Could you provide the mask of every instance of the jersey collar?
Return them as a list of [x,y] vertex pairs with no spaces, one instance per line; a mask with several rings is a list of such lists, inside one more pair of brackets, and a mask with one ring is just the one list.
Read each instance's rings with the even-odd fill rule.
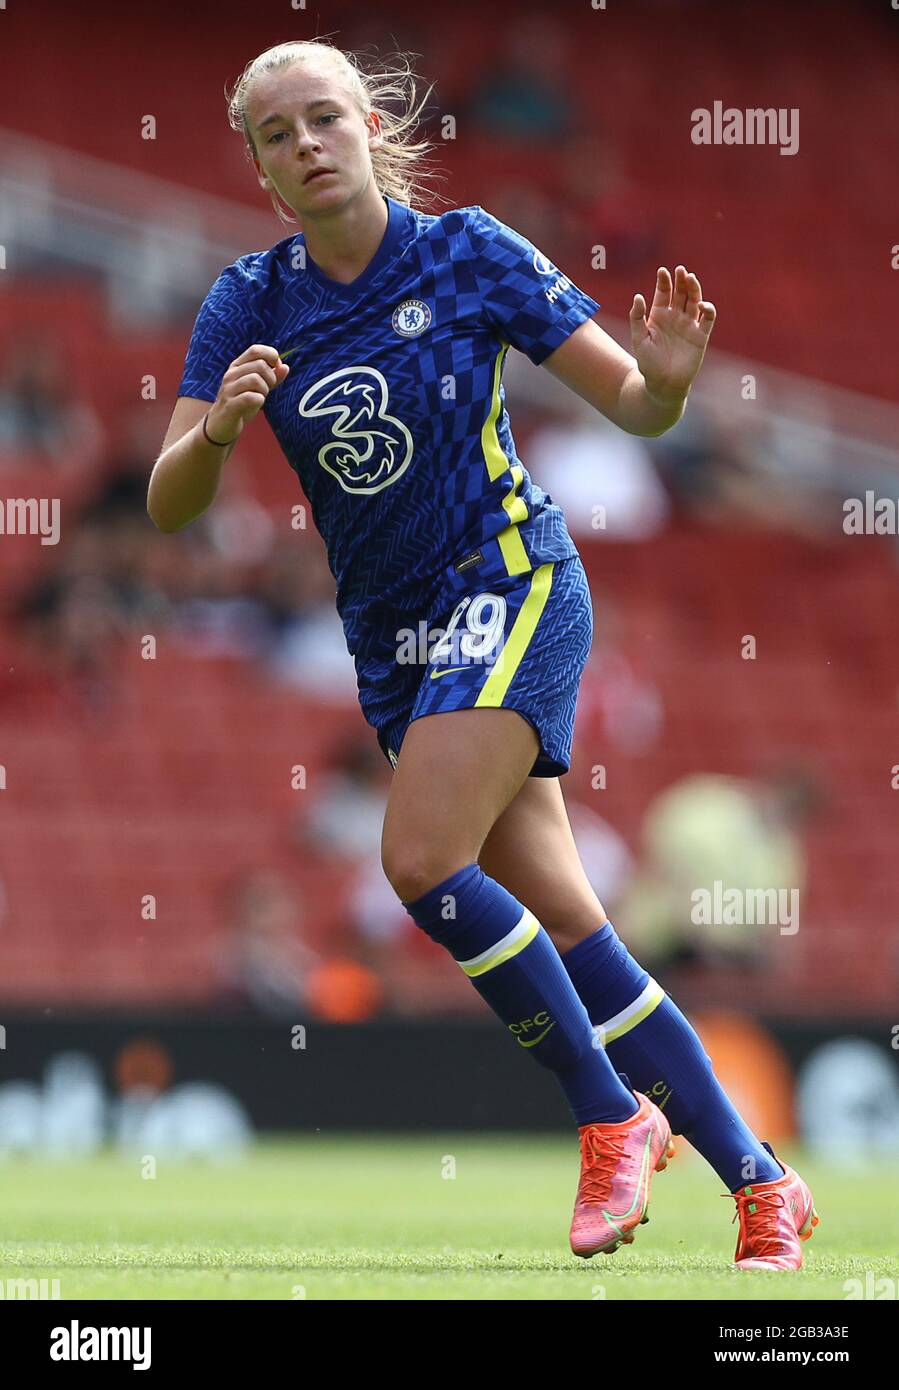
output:
[[[307,253],[306,270],[316,282],[337,297],[354,298],[366,287],[382,267],[393,255],[409,210],[402,204],[389,197],[383,197],[388,209],[388,220],[382,240],[370,262],[355,280],[345,284],[327,277]],[[300,233],[299,239],[305,246],[305,240]]]

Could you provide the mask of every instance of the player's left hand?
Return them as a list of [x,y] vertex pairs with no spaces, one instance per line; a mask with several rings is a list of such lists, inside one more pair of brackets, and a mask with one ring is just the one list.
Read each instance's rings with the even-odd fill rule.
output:
[[685,396],[700,368],[716,316],[715,305],[702,299],[700,280],[681,265],[675,268],[674,282],[666,267],[659,268],[652,305],[647,316],[645,300],[641,294],[636,294],[629,314],[634,355],[651,397],[661,403],[675,402]]

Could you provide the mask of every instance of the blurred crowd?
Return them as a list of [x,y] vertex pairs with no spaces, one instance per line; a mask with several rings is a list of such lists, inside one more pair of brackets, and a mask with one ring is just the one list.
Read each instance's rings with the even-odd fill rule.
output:
[[[147,478],[167,423],[168,404],[135,407],[106,432],[87,402],[69,398],[66,371],[47,346],[44,389],[38,393],[12,369],[0,381],[0,397],[11,403],[0,460],[44,456],[81,475],[76,516],[36,577],[17,596],[12,619],[38,670],[68,693],[82,718],[102,722],[117,705],[123,638],[163,630],[197,660],[225,656],[250,663],[257,675],[311,697],[346,706],[355,702],[355,678],[334,606],[334,584],[319,540],[297,545],[296,532],[253,497],[236,473],[228,476],[213,509],[177,538],[157,533],[146,515]],[[228,888],[216,971],[221,1004],[271,1015],[295,1016],[298,1001],[313,1015],[347,1022],[380,1013],[473,1007],[444,960],[415,930],[382,874],[378,844],[391,771],[367,733],[340,750],[290,834],[299,859],[311,855],[347,885],[348,939],[336,953],[323,948],[309,920],[316,910],[283,870],[262,863]],[[757,785],[708,774],[671,787],[646,812],[642,842],[632,846],[591,804],[570,797],[572,824],[590,880],[610,915],[650,970],[700,975],[719,966],[764,969],[767,937],[751,930],[718,932],[691,925],[688,888],[714,880],[770,886],[803,882],[802,824],[815,799],[813,789],[783,772]],[[721,469],[722,435],[704,418],[662,455],[629,436],[568,413],[558,398],[538,407],[523,394],[519,445],[534,474],[564,506],[573,532],[582,545],[645,540],[700,497],[699,514],[705,517],[711,486],[697,487],[696,477]],[[665,713],[659,692],[629,657],[620,614],[608,596],[583,687],[582,706],[601,720],[603,742],[629,756],[649,755],[663,736]],[[74,434],[79,443],[77,458],[58,444]],[[595,526],[595,497],[604,498],[603,526]],[[681,488],[674,481],[681,467],[690,481]]]
[[[211,511],[177,538],[158,534],[146,515],[147,479],[169,419],[170,402],[137,404],[110,421],[74,389],[69,365],[51,337],[36,332],[0,365],[0,480],[25,457],[78,481],[62,542],[13,598],[9,618],[38,670],[67,691],[83,719],[103,720],[119,698],[121,639],[163,629],[197,660],[225,656],[248,662],[260,676],[307,697],[353,705],[356,681],[334,606],[334,584],[320,543],[299,544],[286,516],[273,514],[230,472]],[[349,947],[327,952],[309,929],[310,905],[283,871],[263,863],[227,889],[217,970],[222,1004],[294,1018],[298,1001],[321,1017],[349,1020],[389,1011],[471,1007],[468,993],[398,905],[380,869],[378,839],[391,773],[370,734],[337,754],[292,837],[298,853],[312,854],[349,882]],[[513,431],[529,473],[564,507],[571,533],[583,547],[650,541],[677,521],[763,527],[823,538],[832,524],[825,495],[801,493],[777,476],[775,427],[764,413],[736,420],[709,401],[694,407],[672,435],[649,441],[623,434],[559,390],[532,393],[512,361],[506,374]],[[763,887],[804,882],[803,830],[819,796],[803,772],[782,768],[756,780],[699,775],[670,787],[647,809],[640,843],[630,843],[585,801],[571,800],[572,823],[589,877],[610,915],[650,971],[761,970],[767,948],[757,932],[713,933],[691,923],[687,889],[717,880]],[[620,271],[654,262],[660,242],[647,191],[625,165],[610,133],[585,122],[561,27],[547,16],[531,15],[511,29],[484,81],[447,78],[444,103],[490,151],[498,172],[486,204],[578,279],[587,248],[600,241]],[[602,714],[604,738],[631,757],[647,756],[663,737],[665,710],[652,680],[634,667],[613,603],[604,601],[604,620],[584,683],[584,703]],[[351,48],[382,38],[372,17],[343,39]],[[545,161],[552,175],[537,182],[527,174],[534,161]]]

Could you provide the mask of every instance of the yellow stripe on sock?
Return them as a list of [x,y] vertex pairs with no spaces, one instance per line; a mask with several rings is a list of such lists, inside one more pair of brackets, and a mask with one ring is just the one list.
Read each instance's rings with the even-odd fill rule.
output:
[[459,961],[458,964],[467,976],[472,977],[479,976],[511,959],[527,947],[540,930],[540,922],[526,909],[518,924],[504,937],[483,953],[466,961]]
[[648,1017],[665,997],[664,991],[656,981],[651,978],[639,996],[627,1007],[601,1025],[595,1025],[603,1047],[625,1035]]

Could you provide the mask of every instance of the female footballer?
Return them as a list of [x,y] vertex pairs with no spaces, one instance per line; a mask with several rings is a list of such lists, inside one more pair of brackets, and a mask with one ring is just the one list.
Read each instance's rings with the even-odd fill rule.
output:
[[[337,604],[357,673],[361,708],[395,770],[382,834],[382,866],[416,925],[445,947],[521,1048],[558,1077],[580,1132],[581,1171],[570,1234],[572,1251],[585,1257],[630,1243],[647,1212],[651,1179],[673,1153],[672,1130],[687,1136],[735,1196],[740,1223],[736,1262],[743,1268],[795,1269],[817,1218],[808,1186],[751,1133],[720,1088],[695,1030],[621,943],[586,879],[570,830],[559,779],[568,769],[576,695],[592,639],[592,607],[585,572],[559,509],[530,479],[516,452],[500,383],[509,347],[522,351],[627,432],[656,437],[679,421],[713,327],[715,311],[684,266],[659,270],[651,306],[637,293],[630,314],[633,356],[617,345],[592,318],[598,307],[528,241],[478,205],[430,215],[416,209],[420,161],[429,146],[415,137],[415,86],[409,65],[374,72],[325,41],[278,44],[250,62],[230,94],[230,123],[242,134],[261,186],[303,229],[264,252],[243,256],[219,275],[198,314],[171,423],[150,480],[147,510],[161,531],[178,531],[213,503],[223,466],[252,419],[262,410],[310,502],[337,584]],[[403,636],[423,622],[441,638],[416,661]]]

